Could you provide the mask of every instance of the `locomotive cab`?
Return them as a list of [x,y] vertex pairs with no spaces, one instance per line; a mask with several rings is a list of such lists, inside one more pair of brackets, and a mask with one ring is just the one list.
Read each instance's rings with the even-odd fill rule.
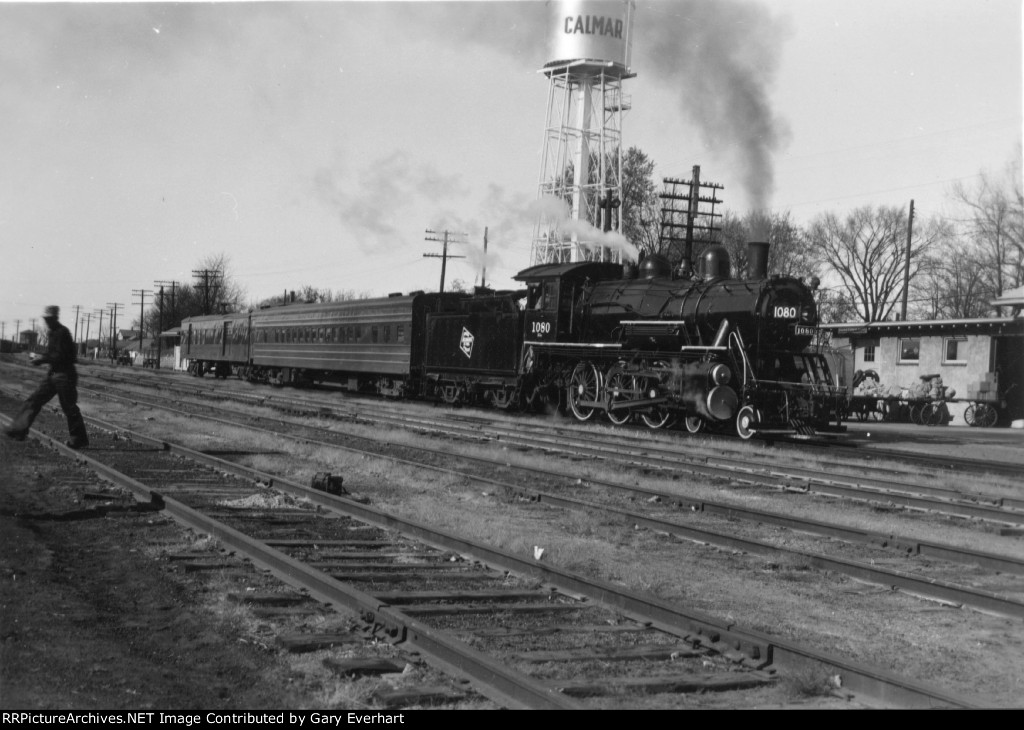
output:
[[587,296],[596,282],[621,279],[623,275],[623,267],[618,264],[595,262],[541,265],[532,267],[521,272],[514,278],[527,284],[527,300],[524,318],[524,335],[526,342],[548,343],[578,341],[581,335],[580,330],[581,325],[577,303]]

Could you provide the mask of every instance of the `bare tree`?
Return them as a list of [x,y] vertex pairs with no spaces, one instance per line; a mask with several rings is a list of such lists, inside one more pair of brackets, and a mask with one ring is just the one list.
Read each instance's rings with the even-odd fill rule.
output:
[[911,310],[918,316],[925,319],[955,318],[971,318],[985,316],[991,309],[989,302],[993,296],[990,281],[990,272],[983,261],[976,246],[972,246],[957,230],[955,224],[948,220],[936,224],[935,244],[930,254],[923,260],[921,270],[912,288],[912,301]]
[[980,259],[988,269],[991,280],[991,296],[1000,296],[1005,290],[1024,285],[1024,187],[1022,187],[1020,155],[1007,166],[1002,177],[994,177],[984,171],[975,187],[969,189],[960,182],[953,186],[952,197],[962,208],[965,214],[957,220],[962,225],[964,234],[978,251]]
[[328,303],[371,298],[370,294],[366,292],[358,293],[353,290],[332,290],[328,288],[320,288],[307,284],[278,296],[270,297],[254,303],[250,307],[254,309],[283,305],[293,301],[293,293],[295,302],[312,303]]
[[[908,217],[906,209],[882,206],[877,209],[867,206],[854,210],[841,220],[835,213],[823,213],[813,221],[808,234],[809,243],[821,261],[837,274],[848,297],[855,304],[858,316],[865,322],[880,321],[889,318],[901,299],[905,267],[908,261],[906,242]],[[923,235],[914,239],[909,255],[909,272],[912,279],[921,267],[929,242]]]
[[[152,332],[177,326],[186,318],[209,314],[237,312],[246,309],[244,288],[236,282],[230,272],[229,260],[225,254],[210,255],[201,261],[193,271],[193,284],[185,284],[175,289],[174,312],[169,310],[166,299],[162,323],[160,314],[159,297],[154,297],[152,305],[144,312],[145,331]],[[138,328],[138,320],[133,320],[132,326]]]
[[748,275],[747,243],[756,240],[766,240],[770,243],[768,269],[770,273],[809,279],[820,274],[821,265],[809,250],[808,238],[803,230],[793,222],[788,212],[784,213],[751,212],[742,218],[726,213],[722,219],[721,242],[729,251],[734,275],[741,278]]

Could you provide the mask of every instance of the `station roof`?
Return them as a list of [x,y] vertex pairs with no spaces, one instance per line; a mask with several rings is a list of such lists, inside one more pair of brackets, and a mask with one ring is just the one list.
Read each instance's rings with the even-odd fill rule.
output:
[[1005,318],[986,318],[875,322],[867,323],[863,322],[828,324],[819,325],[819,329],[840,337],[859,337],[910,334],[983,334],[1024,336],[1024,317],[1007,317]]

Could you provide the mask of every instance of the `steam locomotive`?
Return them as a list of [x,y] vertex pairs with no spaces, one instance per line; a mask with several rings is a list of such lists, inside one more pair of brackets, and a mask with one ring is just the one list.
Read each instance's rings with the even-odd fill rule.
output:
[[186,352],[193,374],[233,375],[277,385],[334,382],[348,389],[394,397],[433,398],[449,403],[486,403],[506,410],[556,408],[586,422],[601,414],[616,425],[638,420],[654,429],[682,423],[691,433],[706,429],[733,430],[744,440],[756,434],[838,434],[845,431],[846,395],[834,385],[825,358],[809,347],[818,321],[812,288],[795,278],[766,275],[767,243],[748,244],[751,278],[729,279],[730,263],[725,248],[711,245],[700,258],[697,275],[678,275],[663,256],[648,256],[639,266],[592,262],[538,265],[515,276],[526,288],[513,291],[478,290],[474,293],[422,293],[325,304],[292,304],[230,315],[186,319]]

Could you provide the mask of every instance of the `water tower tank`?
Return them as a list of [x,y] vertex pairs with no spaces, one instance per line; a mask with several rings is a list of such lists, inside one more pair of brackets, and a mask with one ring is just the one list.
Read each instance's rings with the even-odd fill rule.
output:
[[545,69],[570,65],[576,66],[589,65],[607,70],[614,69],[624,76],[630,73],[632,23],[635,4],[633,0],[568,0],[563,2],[552,3],[551,60],[545,65]]

